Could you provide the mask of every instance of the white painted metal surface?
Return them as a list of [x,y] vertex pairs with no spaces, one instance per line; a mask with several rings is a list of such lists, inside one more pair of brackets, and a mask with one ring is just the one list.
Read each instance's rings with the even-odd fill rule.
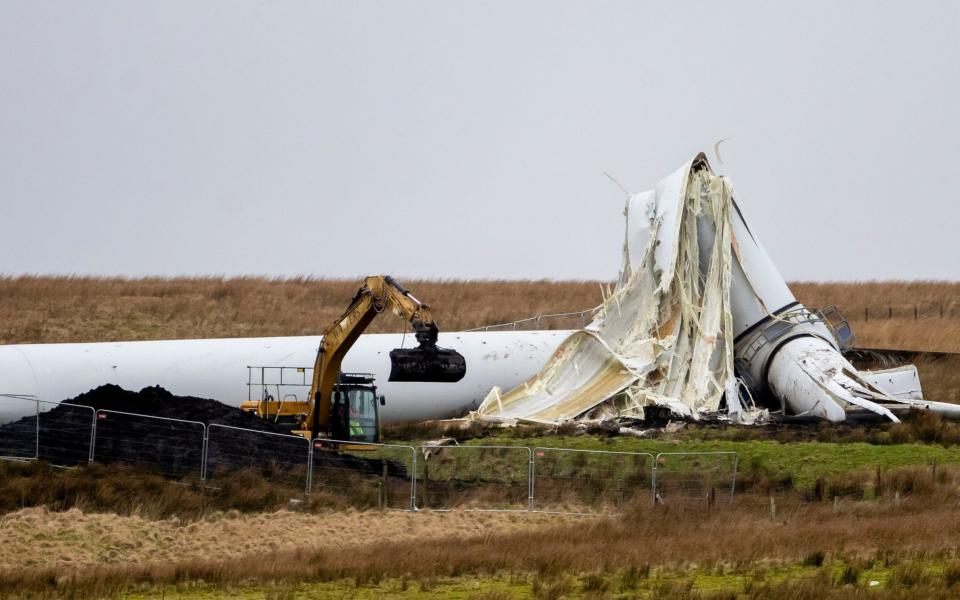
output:
[[890,395],[903,400],[923,400],[923,394],[918,371],[914,365],[905,365],[903,366],[889,369],[869,371],[860,371],[861,377],[868,382],[882,389]]
[[774,395],[788,406],[794,415],[818,417],[836,422],[845,420],[847,406],[858,406],[894,421],[899,421],[888,409],[862,396],[870,394],[870,390],[861,385],[856,369],[851,365],[828,342],[816,337],[801,337],[787,341],[773,356],[769,370],[768,383]]
[[733,199],[733,210],[731,214],[731,224],[735,240],[731,279],[731,308],[735,338],[750,327],[770,314],[796,302],[797,301],[753,231],[749,228],[737,203]]
[[[28,395],[51,401],[66,400],[107,382],[133,390],[158,384],[175,394],[211,398],[236,406],[247,399],[247,366],[314,366],[320,336],[287,337],[187,340],[73,344],[0,345],[0,394]],[[375,373],[379,392],[388,398],[382,414],[384,422],[401,422],[460,416],[477,407],[492,386],[512,387],[538,371],[569,331],[513,331],[505,332],[462,332],[440,333],[438,345],[458,350],[466,359],[467,375],[457,383],[431,383],[389,382],[389,351],[403,344],[410,348],[416,344],[412,335],[392,334],[362,335],[344,360],[343,371]],[[29,405],[0,397],[0,423],[23,416]]]

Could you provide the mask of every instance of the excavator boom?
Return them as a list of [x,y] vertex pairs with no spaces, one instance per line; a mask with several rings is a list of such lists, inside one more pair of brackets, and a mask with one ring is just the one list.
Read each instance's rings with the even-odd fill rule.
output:
[[356,294],[347,310],[325,330],[313,372],[313,379],[309,395],[309,407],[302,433],[315,437],[329,434],[333,394],[344,356],[376,316],[387,310],[409,321],[415,333],[418,346],[414,348],[396,349],[390,352],[391,366],[390,381],[455,382],[463,378],[467,369],[464,357],[454,350],[437,347],[438,328],[428,305],[421,302],[391,276],[369,276]]

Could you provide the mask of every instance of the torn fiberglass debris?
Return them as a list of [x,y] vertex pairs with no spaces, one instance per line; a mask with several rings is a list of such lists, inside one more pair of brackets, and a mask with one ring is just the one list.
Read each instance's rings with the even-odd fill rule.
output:
[[537,375],[506,392],[494,387],[470,418],[489,422],[558,424],[574,418],[591,420],[643,416],[645,407],[665,407],[678,416],[695,419],[708,415],[722,415],[736,421],[751,422],[765,415],[751,400],[758,396],[780,404],[780,416],[812,416],[840,422],[856,412],[898,421],[895,412],[917,407],[960,418],[960,406],[919,400],[919,380],[913,393],[900,390],[911,385],[908,374],[888,375],[886,379],[861,375],[842,355],[836,338],[821,314],[810,312],[796,300],[734,201],[731,182],[713,173],[702,153],[648,192],[632,195],[627,202],[623,262],[616,288],[604,301],[592,324],[567,336]]

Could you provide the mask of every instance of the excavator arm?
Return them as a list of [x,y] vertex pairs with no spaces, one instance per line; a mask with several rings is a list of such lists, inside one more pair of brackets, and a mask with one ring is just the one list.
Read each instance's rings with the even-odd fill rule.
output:
[[388,310],[410,322],[419,347],[390,351],[391,365],[390,381],[456,382],[463,378],[466,369],[464,357],[455,351],[437,347],[438,328],[428,305],[421,302],[391,276],[369,276],[356,294],[347,310],[325,330],[314,366],[312,384],[308,397],[310,401],[304,425],[313,438],[322,433],[329,433],[333,390],[337,382],[344,356],[377,315]]

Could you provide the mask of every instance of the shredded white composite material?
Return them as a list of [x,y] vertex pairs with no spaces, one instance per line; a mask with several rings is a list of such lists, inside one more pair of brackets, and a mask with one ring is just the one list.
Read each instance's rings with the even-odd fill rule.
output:
[[568,336],[537,375],[505,393],[494,387],[473,416],[482,421],[523,421],[554,424],[582,415],[607,400],[614,404],[617,413],[642,416],[643,407],[653,404],[668,406],[672,412],[694,418],[718,410],[725,390],[734,390],[733,333],[730,305],[731,257],[735,244],[730,223],[732,204],[730,182],[711,173],[701,155],[664,180],[652,191],[630,196],[626,209],[626,233],[622,270],[615,290],[606,298],[597,317],[589,326]]
[[[729,181],[713,174],[702,153],[658,184],[653,191],[631,196],[627,204],[623,267],[615,290],[606,299],[592,324],[566,338],[538,374],[505,393],[494,387],[471,418],[489,422],[558,424],[569,419],[603,419],[615,416],[643,416],[645,406],[665,406],[675,415],[695,419],[708,414],[725,414],[732,420],[751,422],[765,414],[751,403],[754,392],[770,403],[779,402],[782,416],[807,416],[842,422],[855,412],[897,421],[896,412],[916,407],[960,419],[960,406],[922,400],[919,387],[905,376],[865,377],[843,357],[833,332],[820,314],[809,311],[794,297],[734,201]],[[901,393],[903,385],[916,387],[915,392]],[[748,390],[745,400],[738,392]]]

